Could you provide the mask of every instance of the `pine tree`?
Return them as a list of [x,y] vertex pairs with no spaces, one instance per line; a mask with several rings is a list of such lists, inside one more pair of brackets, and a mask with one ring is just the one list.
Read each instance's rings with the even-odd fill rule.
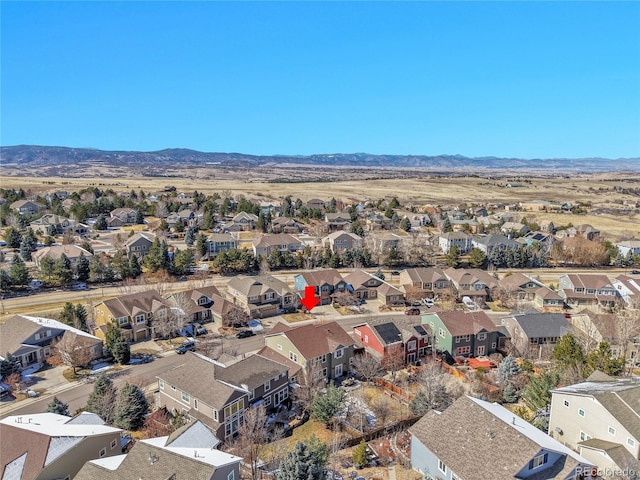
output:
[[129,275],[133,278],[135,278],[139,277],[142,273],[142,267],[140,263],[140,261],[137,255],[132,255],[129,259]]
[[553,349],[552,354],[553,359],[559,364],[561,368],[574,368],[580,372],[585,362],[585,357],[582,348],[573,335],[570,333],[563,336],[556,344]]
[[74,327],[78,329],[83,331],[88,332],[87,321],[88,316],[85,307],[81,304],[76,304],[74,314]]
[[143,392],[136,386],[126,383],[118,393],[115,406],[114,419],[114,425],[125,430],[136,430],[143,426],[145,417],[148,410],[148,402]]
[[509,378],[520,373],[520,368],[512,355],[508,355],[508,356],[504,358],[500,364],[497,369],[497,374],[504,380]]
[[107,326],[107,330],[105,336],[105,347],[114,358],[117,363],[124,364],[128,363],[130,359],[130,351],[128,343],[125,339],[117,322],[113,321]]
[[56,280],[59,285],[67,285],[71,283],[73,279],[73,272],[72,268],[71,263],[68,257],[63,253],[60,257],[55,263],[54,272],[54,276]]
[[31,261],[31,255],[36,249],[36,242],[34,238],[26,235],[22,238],[19,249],[20,251],[20,255],[24,261]]
[[527,407],[535,413],[538,409],[544,409],[550,404],[551,398],[550,390],[556,387],[559,381],[559,375],[554,372],[549,372],[533,378],[522,392],[521,396]]
[[75,320],[75,310],[73,304],[70,302],[66,302],[63,307],[62,311],[60,313],[59,317],[59,321],[65,324],[70,326],[74,326]]
[[453,245],[449,250],[449,251],[446,256],[445,261],[447,265],[451,267],[456,268],[460,265],[460,254],[459,250],[457,246]]
[[6,291],[10,289],[11,285],[11,280],[8,272],[4,270],[0,269],[0,291]]
[[138,208],[136,211],[136,218],[135,220],[136,224],[144,224],[144,214],[141,208]]
[[18,229],[14,227],[8,227],[4,233],[4,238],[7,244],[7,247],[15,249],[20,247],[22,241],[22,237]]
[[78,258],[75,266],[76,276],[79,281],[85,282],[89,279],[90,269],[90,263],[89,259],[85,256],[82,252]]
[[335,387],[334,383],[330,383],[324,391],[318,394],[311,407],[312,416],[319,421],[328,424],[332,422],[337,413],[339,413],[344,407],[346,396],[346,392],[341,388]]
[[12,286],[25,286],[29,283],[30,279],[29,273],[27,268],[23,260],[18,255],[14,255],[11,266],[9,270],[9,276]]
[[422,391],[417,392],[416,394],[409,404],[409,408],[411,412],[415,415],[425,415],[431,408],[430,402],[426,392]]
[[101,231],[107,230],[108,227],[105,216],[101,214],[102,215],[99,215],[95,222],[93,226],[94,230],[98,230]]
[[483,251],[476,247],[471,250],[469,257],[469,263],[470,267],[475,268],[484,268],[487,258]]
[[318,460],[316,456],[303,442],[297,442],[292,451],[287,452],[280,464],[280,469],[276,475],[276,480],[323,480],[325,476],[323,466],[318,464]]
[[353,449],[353,457],[354,463],[362,468],[368,466],[370,462],[371,456],[366,443],[364,439]]
[[596,370],[602,371],[608,375],[615,376],[621,375],[624,369],[625,361],[623,357],[614,358],[612,352],[611,348],[608,342],[604,341],[599,343],[598,347],[589,354],[586,359],[586,363],[585,376],[587,376]]
[[113,383],[105,374],[101,374],[95,381],[93,390],[88,399],[85,410],[97,414],[109,425],[113,423],[113,417],[115,404],[117,396],[117,389]]
[[185,244],[190,247],[195,243],[197,232],[198,231],[197,227],[189,227],[185,235]]
[[68,405],[60,400],[55,396],[47,406],[46,412],[61,415],[67,416],[71,416],[69,412],[69,408]]
[[516,402],[517,398],[515,390],[515,389],[510,381],[505,387],[502,397],[504,402],[507,403],[512,403]]

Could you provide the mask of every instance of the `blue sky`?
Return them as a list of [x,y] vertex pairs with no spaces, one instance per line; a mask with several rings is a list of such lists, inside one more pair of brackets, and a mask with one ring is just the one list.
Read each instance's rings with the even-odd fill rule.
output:
[[256,2],[15,2],[1,2],[1,145],[31,144],[147,151],[176,147],[206,151],[275,154],[354,153],[493,156],[532,158],[569,157],[640,157],[640,1],[496,2]]

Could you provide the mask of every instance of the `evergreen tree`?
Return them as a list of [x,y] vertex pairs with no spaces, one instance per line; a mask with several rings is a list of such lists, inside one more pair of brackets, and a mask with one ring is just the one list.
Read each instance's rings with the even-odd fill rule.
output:
[[451,267],[456,268],[460,265],[460,254],[459,250],[457,246],[453,245],[449,250],[449,251],[446,256],[445,261],[447,265]]
[[484,268],[487,258],[483,251],[476,247],[475,247],[470,251],[469,262],[470,267],[475,268]]
[[74,326],[75,320],[75,308],[71,302],[66,302],[63,307],[62,311],[60,313],[59,317],[59,321],[65,324],[70,326]]
[[81,253],[77,260],[75,267],[76,276],[79,281],[85,282],[89,279],[90,269],[90,260]]
[[551,400],[550,390],[556,387],[559,381],[559,375],[555,372],[549,372],[533,378],[532,379],[522,392],[521,397],[528,408],[534,412],[540,409],[546,409]]
[[292,451],[288,451],[280,464],[280,469],[276,475],[276,480],[324,480],[325,476],[325,472],[323,466],[318,463],[318,459],[310,449],[303,442],[297,442]]
[[33,237],[25,235],[22,239],[19,247],[20,251],[20,255],[24,261],[31,261],[32,252],[36,251],[36,241]]
[[65,416],[70,416],[69,409],[68,405],[60,400],[55,396],[47,406],[46,413],[52,413]]
[[118,324],[116,321],[112,321],[107,327],[107,330],[105,336],[105,347],[109,353],[113,356],[117,363],[122,364],[126,364],[130,359],[130,351],[128,343],[124,337]]
[[73,279],[73,272],[72,268],[71,263],[68,257],[63,253],[57,261],[56,259],[54,270],[54,277],[56,278],[56,282],[60,285],[67,285],[71,283]]
[[200,233],[196,239],[195,250],[199,257],[200,258],[204,257],[208,253],[209,249],[207,238],[207,236],[201,233]]
[[88,316],[85,307],[81,304],[76,304],[74,314],[75,314],[74,319],[74,326],[76,329],[88,332],[87,321]]
[[113,256],[110,262],[111,267],[113,270],[117,278],[124,279],[131,277],[130,266],[130,260],[122,250],[118,250]]
[[431,408],[430,402],[428,396],[426,392],[422,390],[419,390],[409,404],[409,408],[412,414],[422,416],[426,414]]
[[22,367],[20,360],[16,357],[8,353],[5,355],[5,359],[0,361],[0,381],[3,380],[10,375],[21,371]]
[[344,389],[336,387],[333,383],[330,383],[325,390],[318,394],[311,407],[312,416],[319,421],[328,424],[332,422],[337,413],[339,413],[344,407],[346,399],[346,393]]
[[89,262],[89,281],[94,282],[104,282],[106,278],[106,268],[98,255],[94,255]]
[[93,226],[94,230],[98,230],[101,231],[107,230],[108,227],[105,216],[101,214],[102,215],[99,215],[95,222]]
[[170,262],[168,252],[168,247],[166,241],[160,241],[157,236],[149,250],[148,254],[144,257],[143,262],[144,266],[151,272],[154,273],[161,269],[168,269]]
[[114,417],[114,425],[125,430],[136,430],[143,426],[145,417],[149,406],[146,398],[143,392],[136,386],[126,383],[118,393],[115,406]]
[[138,208],[136,211],[136,216],[135,223],[138,224],[144,224],[144,214],[141,208]]
[[585,357],[581,347],[573,335],[570,333],[563,336],[555,345],[552,352],[552,356],[562,369],[571,368],[581,371],[585,362]]
[[353,453],[353,460],[355,464],[363,468],[369,465],[371,460],[371,456],[366,443],[363,438],[360,443],[354,448]]
[[351,226],[351,232],[358,236],[363,237],[364,235],[364,229],[360,221],[355,221]]
[[507,380],[511,377],[519,374],[521,370],[516,361],[512,355],[508,355],[508,356],[504,358],[497,368],[497,373],[503,380]]
[[16,286],[25,286],[29,283],[30,279],[29,273],[27,268],[23,260],[18,255],[14,255],[9,271],[9,276],[11,285]]
[[614,358],[609,343],[605,341],[599,343],[598,347],[589,354],[586,358],[586,368],[584,374],[586,377],[596,370],[601,371],[608,375],[614,376],[618,376],[622,374],[624,370],[625,360],[623,357]]
[[47,284],[50,284],[54,282],[55,260],[48,256],[45,256],[40,259],[39,272],[39,278]]
[[174,252],[173,263],[173,273],[180,276],[191,273],[195,266],[195,259],[194,255],[192,251],[188,249],[182,251],[178,249]]
[[113,416],[115,404],[117,396],[117,389],[113,383],[105,374],[101,374],[95,381],[93,390],[88,399],[85,410],[94,413],[98,415],[109,425],[113,423]]
[[14,227],[8,227],[4,233],[4,238],[7,244],[7,248],[12,248],[14,249],[19,248],[22,241],[22,237],[18,229]]
[[403,217],[401,221],[400,220],[399,228],[405,231],[409,232],[411,229],[411,224],[410,220],[406,217]]
[[142,273],[142,267],[140,263],[139,259],[137,255],[132,255],[129,259],[129,274],[131,278],[135,278],[139,277]]
[[512,383],[510,381],[505,387],[502,397],[504,402],[507,403],[512,403],[516,402],[517,398],[517,396],[515,390]]
[[11,279],[8,272],[2,269],[0,269],[0,291],[6,291],[10,289],[11,285]]
[[186,232],[185,237],[185,244],[190,247],[194,245],[196,238],[197,233],[198,231],[197,227],[189,227]]

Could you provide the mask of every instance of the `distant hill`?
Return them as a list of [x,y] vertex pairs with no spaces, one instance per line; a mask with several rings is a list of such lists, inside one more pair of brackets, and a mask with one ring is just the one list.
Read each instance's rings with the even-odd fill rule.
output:
[[101,162],[116,165],[142,164],[159,166],[164,163],[191,165],[219,164],[226,166],[258,166],[268,164],[287,164],[362,167],[388,167],[444,169],[503,169],[544,170],[590,172],[620,170],[640,170],[640,158],[608,159],[601,158],[551,159],[532,159],[481,157],[471,158],[459,155],[380,155],[363,153],[341,154],[321,154],[305,156],[287,155],[260,156],[238,153],[213,153],[184,149],[167,149],[151,152],[125,151],[106,151],[96,149],[24,145],[0,147],[0,163],[5,166],[11,164],[20,167],[28,167]]

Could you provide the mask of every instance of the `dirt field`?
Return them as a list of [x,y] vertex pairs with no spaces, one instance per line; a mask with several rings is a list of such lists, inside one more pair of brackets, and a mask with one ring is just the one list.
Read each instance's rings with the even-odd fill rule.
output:
[[[541,200],[576,203],[588,202],[597,213],[579,216],[568,214],[525,213],[539,220],[548,219],[560,224],[572,224],[588,223],[608,233],[615,239],[640,235],[640,215],[635,207],[640,197],[616,191],[616,187],[640,189],[640,174],[626,172],[545,176],[518,171],[518,176],[486,171],[466,176],[460,173],[447,174],[415,170],[378,169],[371,171],[362,169],[312,168],[307,169],[288,167],[245,169],[217,169],[213,168],[182,169],[179,177],[177,172],[166,171],[167,177],[134,177],[132,171],[102,171],[104,177],[27,177],[8,174],[0,177],[2,188],[20,187],[38,194],[60,189],[79,190],[89,185],[119,191],[142,190],[152,192],[161,190],[167,185],[173,185],[180,191],[199,191],[207,194],[228,192],[236,197],[243,195],[252,200],[280,200],[288,195],[305,200],[313,198],[329,199],[333,197],[346,203],[372,201],[397,196],[402,204],[419,206],[427,204],[445,206],[484,204],[512,204],[520,201]],[[283,178],[297,182],[306,178],[316,181],[293,183],[270,183],[278,174]],[[112,177],[121,174],[119,178]]]

